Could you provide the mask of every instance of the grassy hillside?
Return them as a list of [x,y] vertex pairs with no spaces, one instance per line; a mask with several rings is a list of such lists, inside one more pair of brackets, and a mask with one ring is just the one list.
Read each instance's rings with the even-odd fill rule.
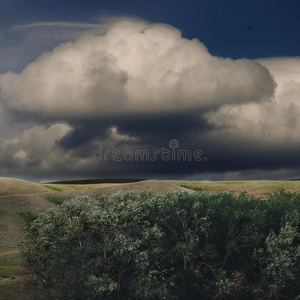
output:
[[56,192],[71,191],[75,191],[92,189],[96,189],[108,187],[112,187],[119,184],[106,183],[96,184],[69,184],[53,183],[49,183],[47,184],[42,184],[43,187],[47,187],[46,188]]
[[[55,206],[39,196],[32,194],[21,194],[19,195],[8,195],[0,197],[0,294],[1,296],[7,289],[10,284],[19,284],[22,280],[23,269],[21,265],[21,259],[18,246],[23,239],[24,233],[24,227],[37,216],[37,214],[44,211],[49,208]],[[0,299],[18,299],[9,292],[7,298],[1,297]],[[39,192],[42,190],[35,187],[30,191]],[[30,183],[29,185],[24,184],[19,190],[24,190],[24,186],[30,187]],[[19,186],[15,186],[14,190],[18,190]],[[12,182],[10,182],[10,187],[13,188]]]
[[23,180],[12,178],[8,178],[0,177],[0,196],[8,195],[23,194],[40,194],[49,192],[49,190],[43,186],[39,184],[30,182]]
[[23,239],[24,231],[24,226],[34,219],[38,213],[63,202],[65,200],[87,195],[92,198],[95,198],[102,194],[112,194],[119,191],[134,190],[140,191],[150,189],[160,193],[167,193],[168,191],[183,190],[190,192],[196,190],[210,192],[226,192],[233,190],[236,194],[245,191],[252,195],[264,198],[269,194],[273,192],[282,190],[294,192],[300,192],[300,181],[220,181],[216,182],[208,181],[180,181],[158,180],[149,180],[127,183],[67,184],[57,183],[41,184],[33,183],[18,179],[10,178],[0,178],[0,299],[26,299],[22,297],[18,298],[8,287],[12,285],[19,285],[21,281],[23,270],[20,264],[20,255],[18,246]]
[[168,181],[187,188],[198,191],[213,192],[222,193],[226,192],[233,191],[238,194],[239,193],[245,191],[252,195],[257,196],[262,198],[266,198],[270,194],[274,192],[285,191],[300,192],[300,181],[268,181],[262,180],[260,181]]
[[179,190],[184,190],[190,192],[190,189],[185,188],[171,182],[154,180],[147,180],[133,183],[119,184],[109,184],[83,185],[66,185],[56,184],[46,185],[47,187],[57,191],[56,193],[42,194],[44,195],[40,195],[52,203],[59,204],[68,199],[75,198],[79,196],[88,196],[92,198],[96,198],[102,194],[106,194],[110,195],[119,191],[134,190],[140,191],[150,189],[156,192],[162,193],[166,193],[170,191]]
[[33,219],[40,212],[42,212],[49,208],[54,206],[53,204],[40,197],[36,195],[9,195],[5,196],[0,196],[0,229],[1,227],[0,236],[0,249],[6,248],[17,247],[23,237],[23,229],[25,225]]

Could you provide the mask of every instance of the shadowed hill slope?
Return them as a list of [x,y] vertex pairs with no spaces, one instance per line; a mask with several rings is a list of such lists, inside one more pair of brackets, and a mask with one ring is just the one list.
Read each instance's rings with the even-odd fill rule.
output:
[[24,233],[24,226],[35,217],[39,213],[44,211],[49,208],[54,206],[53,204],[42,198],[36,195],[9,195],[5,196],[0,196],[0,248],[6,248],[17,247],[20,242],[22,241]]
[[10,178],[0,177],[0,196],[6,195],[25,194],[40,194],[49,192],[49,189],[39,184],[19,179],[14,178]]
[[179,190],[183,191],[192,192],[191,190],[174,184],[170,182],[155,180],[147,180],[133,183],[119,184],[113,184],[109,186],[102,187],[93,189],[88,189],[73,191],[65,191],[52,193],[41,195],[46,199],[57,204],[61,203],[66,200],[82,196],[88,196],[92,198],[96,198],[103,194],[107,194],[109,195],[118,192],[122,191],[135,190],[139,191],[148,190],[152,190],[155,192],[162,193],[164,194],[170,191],[174,191]]
[[122,179],[90,179],[76,180],[64,181],[48,182],[44,183],[47,184],[71,184],[75,185],[92,184],[112,183],[129,183],[138,182],[146,180],[147,179],[137,179],[131,178],[133,179],[123,178],[125,179],[120,178]]
[[268,197],[268,195],[274,192],[285,191],[296,192],[296,193],[300,192],[300,181],[286,181],[252,180],[247,181],[168,181],[174,184],[181,185],[196,191],[213,192],[222,193],[232,191],[236,194],[238,194],[245,191],[250,194],[254,196],[260,197],[264,199]]

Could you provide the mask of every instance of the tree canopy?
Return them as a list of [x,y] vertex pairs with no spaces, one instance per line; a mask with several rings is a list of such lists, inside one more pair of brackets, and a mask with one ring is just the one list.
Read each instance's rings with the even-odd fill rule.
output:
[[41,214],[28,226],[22,250],[26,264],[46,291],[50,299],[267,299],[279,298],[294,299],[300,296],[300,194],[284,193],[273,193],[266,201],[243,193],[236,197],[233,193],[220,194],[199,192],[195,193],[175,192],[162,195],[151,192],[124,192],[108,196],[104,195],[95,200],[86,197],[70,200]]

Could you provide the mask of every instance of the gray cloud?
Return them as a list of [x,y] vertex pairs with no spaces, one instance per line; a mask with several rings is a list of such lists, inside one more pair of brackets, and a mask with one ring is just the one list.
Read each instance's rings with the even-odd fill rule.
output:
[[54,124],[48,128],[41,126],[35,126],[29,129],[25,130],[19,135],[12,138],[8,138],[3,141],[0,146],[0,157],[1,165],[0,169],[1,173],[22,174],[40,174],[44,172],[52,172],[63,163],[67,163],[70,159],[69,153],[61,151],[57,143],[63,136],[67,134],[71,127],[66,124]]
[[[259,145],[265,141],[272,142],[272,145],[278,147],[282,144],[289,145],[290,147],[299,146],[300,110],[300,105],[299,101],[300,95],[300,58],[274,58],[257,60],[262,64],[266,66],[270,71],[277,83],[276,91],[271,101],[263,103],[249,103],[241,105],[226,105],[214,111],[207,113],[205,116],[209,124],[222,128],[226,128],[226,133],[239,139],[246,135],[248,140],[259,141]],[[272,139],[269,139],[269,134]]]
[[[19,73],[10,72],[0,75],[1,101],[4,109],[21,122],[35,122],[40,124],[12,139],[5,137],[2,144],[0,162],[4,162],[1,172],[30,172],[40,176],[79,177],[113,177],[131,176],[135,177],[204,178],[219,178],[265,178],[269,173],[271,178],[295,176],[300,168],[294,164],[300,153],[299,130],[300,58],[278,58],[255,60],[232,60],[212,56],[198,39],[190,40],[182,38],[179,30],[164,24],[151,24],[138,20],[123,20],[106,23],[106,29],[88,31],[73,41],[61,44],[50,52],[44,53]],[[171,139],[177,139],[183,149],[201,149],[208,161],[204,162],[164,161],[160,159],[152,162],[139,161],[131,162],[110,160],[97,162],[92,160],[91,153],[101,145],[105,149],[120,151],[146,149],[152,153],[155,149],[166,148]],[[46,136],[50,137],[51,143],[42,148],[41,141]],[[42,150],[33,156],[28,147]],[[23,28],[29,30],[40,26]],[[54,124],[48,128],[44,124]],[[35,134],[38,138],[29,138]]]

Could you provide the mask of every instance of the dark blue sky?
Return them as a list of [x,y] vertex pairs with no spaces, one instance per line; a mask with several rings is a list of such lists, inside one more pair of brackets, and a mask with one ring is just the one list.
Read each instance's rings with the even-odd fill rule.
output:
[[[127,0],[105,0],[100,1],[90,0],[45,0],[41,1],[37,0],[15,0],[5,1],[1,0],[0,25],[3,29],[11,26],[22,25],[30,23],[50,21],[95,22],[103,15],[114,16],[130,16],[144,19],[151,22],[167,23],[181,30],[186,38],[197,38],[205,44],[213,55],[235,58],[250,58],[282,56],[298,56],[300,52],[300,20],[299,16],[300,2],[296,0],[285,1],[281,0],[256,0],[252,1],[236,0],[209,0],[187,1],[153,0],[149,1]],[[254,26],[253,30],[246,30],[250,26]]]

